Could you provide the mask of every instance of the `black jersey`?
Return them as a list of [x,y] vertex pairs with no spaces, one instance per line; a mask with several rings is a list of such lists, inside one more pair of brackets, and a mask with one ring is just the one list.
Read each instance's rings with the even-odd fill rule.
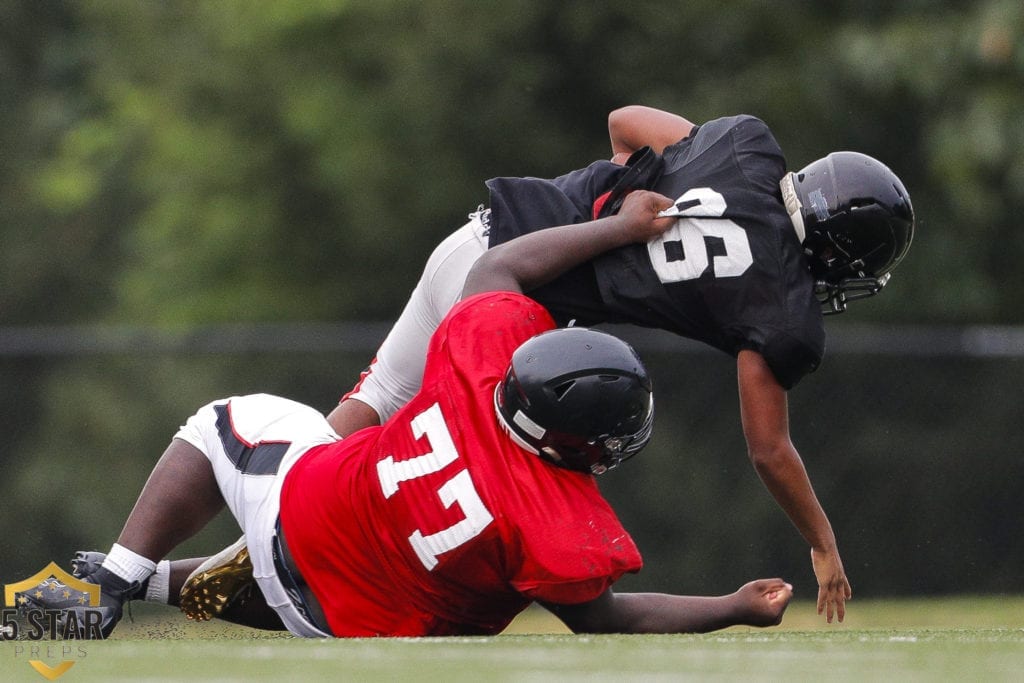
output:
[[[529,294],[548,308],[561,325],[574,318],[582,324],[617,322],[660,328],[704,342],[734,356],[746,348],[761,353],[781,385],[788,389],[819,364],[824,351],[823,320],[800,244],[783,205],[778,184],[785,171],[785,158],[766,124],[751,116],[738,116],[709,121],[664,151],[660,173],[650,174],[647,187],[675,199],[682,215],[674,227],[650,243],[617,248]],[[491,198],[490,246],[536,229],[592,219],[594,201],[617,184],[628,170],[605,161],[552,180],[500,178],[488,182]]]

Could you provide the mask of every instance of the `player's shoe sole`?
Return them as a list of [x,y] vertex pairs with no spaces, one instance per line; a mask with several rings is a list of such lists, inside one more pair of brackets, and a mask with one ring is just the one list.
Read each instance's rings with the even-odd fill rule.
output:
[[253,570],[244,535],[234,544],[208,559],[193,571],[183,585],[180,596],[180,609],[189,619],[197,621],[207,621],[219,615],[234,604],[243,602],[251,595],[255,585]]

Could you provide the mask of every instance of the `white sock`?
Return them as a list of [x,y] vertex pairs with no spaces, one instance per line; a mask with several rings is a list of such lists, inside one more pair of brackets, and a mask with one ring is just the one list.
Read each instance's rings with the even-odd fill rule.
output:
[[155,571],[149,580],[147,591],[144,599],[150,602],[154,602],[162,604],[168,604],[169,596],[170,570],[170,560],[163,560],[156,565]]
[[115,543],[103,562],[102,567],[131,583],[137,581],[141,582],[153,574],[156,569],[156,563],[120,545]]

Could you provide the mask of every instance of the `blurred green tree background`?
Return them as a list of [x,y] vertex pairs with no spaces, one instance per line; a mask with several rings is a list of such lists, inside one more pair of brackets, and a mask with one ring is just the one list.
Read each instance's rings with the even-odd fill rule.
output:
[[[855,149],[885,160],[907,184],[919,218],[913,249],[883,295],[828,323],[834,349],[861,324],[918,326],[920,341],[913,349],[879,348],[835,355],[791,393],[794,435],[834,525],[858,595],[1018,591],[1024,554],[1020,511],[1022,350],[993,358],[956,358],[933,348],[931,331],[1024,323],[1024,232],[1017,227],[1024,205],[1024,6],[1018,0],[733,2],[476,0],[66,1],[7,0],[0,13],[0,335],[31,329],[58,342],[79,324],[182,335],[213,325],[387,321],[396,318],[431,248],[486,198],[483,180],[496,175],[553,176],[609,155],[605,116],[615,107],[637,103],[673,110],[696,122],[744,111],[770,124],[794,170],[834,149]],[[234,393],[271,390],[328,410],[369,359],[377,339],[342,351],[203,348],[80,354],[10,351],[0,357],[0,424],[5,435],[0,472],[0,581],[17,580],[80,546],[107,548],[170,434],[200,403]],[[648,557],[648,567],[634,585],[679,591],[727,591],[756,574],[788,576],[808,598],[814,586],[805,546],[763,489],[745,458],[730,359],[711,354],[650,351],[662,416],[646,460],[601,481]],[[232,523],[225,519],[184,551],[204,552],[232,539]]]

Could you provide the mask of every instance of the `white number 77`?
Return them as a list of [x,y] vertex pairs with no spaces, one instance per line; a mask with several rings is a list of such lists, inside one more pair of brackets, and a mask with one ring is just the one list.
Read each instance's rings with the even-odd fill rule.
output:
[[[438,556],[462,545],[478,535],[489,525],[493,518],[476,491],[468,470],[462,469],[435,492],[446,509],[457,503],[465,516],[462,520],[436,533],[425,535],[417,528],[407,539],[424,567],[430,572],[438,563]],[[426,436],[432,450],[419,456],[397,462],[390,455],[377,463],[377,471],[383,494],[387,500],[397,492],[401,482],[434,473],[457,460],[459,456],[441,412],[439,404],[435,404],[415,417],[410,425],[416,440]]]

